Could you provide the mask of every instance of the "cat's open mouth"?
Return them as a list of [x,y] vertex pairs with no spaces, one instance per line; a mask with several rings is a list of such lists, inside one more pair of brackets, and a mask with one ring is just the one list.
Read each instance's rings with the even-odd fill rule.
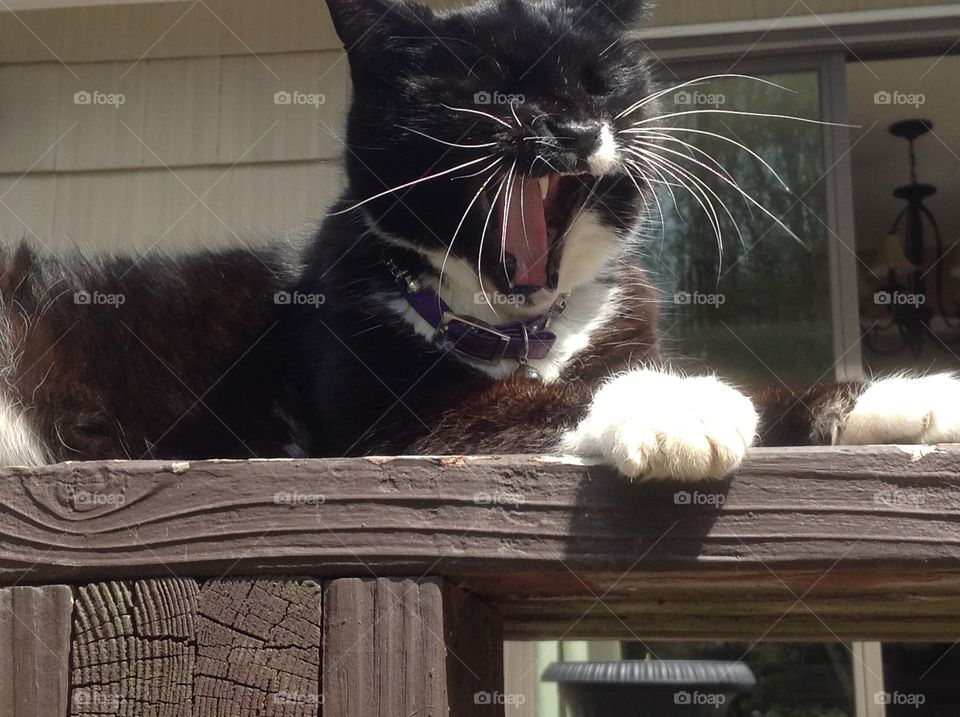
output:
[[510,193],[503,191],[497,199],[497,217],[499,224],[494,227],[495,235],[504,245],[510,282],[518,291],[556,288],[563,238],[581,207],[586,191],[588,175],[554,173],[541,177],[512,182]]

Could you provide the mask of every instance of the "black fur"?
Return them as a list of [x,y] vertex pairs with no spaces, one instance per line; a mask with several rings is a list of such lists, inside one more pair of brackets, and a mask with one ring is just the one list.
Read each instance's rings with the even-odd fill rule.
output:
[[[466,177],[487,162],[365,202],[387,190],[490,154],[529,176],[584,170],[590,148],[579,143],[584,130],[606,121],[652,90],[645,57],[625,31],[643,10],[637,2],[486,0],[470,7],[438,13],[420,5],[386,0],[330,0],[333,18],[348,52],[354,84],[347,134],[347,188],[302,255],[290,260],[291,251],[203,254],[175,261],[117,259],[100,266],[77,258],[63,262],[38,258],[26,249],[5,258],[3,290],[7,306],[20,306],[14,321],[22,354],[15,384],[55,458],[339,455],[404,451],[430,437],[448,410],[490,390],[496,382],[416,335],[387,305],[401,295],[384,259],[424,279],[438,274],[415,248],[445,250],[484,177]],[[587,197],[603,223],[627,235],[638,216],[641,187],[621,174],[601,178],[575,177],[577,197]],[[487,210],[477,204],[466,218],[451,251],[480,265],[502,293],[519,293],[501,260],[498,228],[482,231]],[[123,293],[127,303],[115,311],[72,303],[74,291]],[[515,105],[475,105],[477,93],[524,95]],[[559,422],[571,424],[587,399],[579,393]],[[651,348],[652,318],[646,315],[637,342]],[[70,340],[57,337],[73,320],[81,324]],[[551,258],[551,281],[555,283],[560,247]],[[463,109],[478,109],[501,118],[505,124]],[[455,148],[445,143],[493,146],[476,149]],[[384,235],[403,239],[407,248],[383,240]],[[278,291],[294,299],[277,303]]]

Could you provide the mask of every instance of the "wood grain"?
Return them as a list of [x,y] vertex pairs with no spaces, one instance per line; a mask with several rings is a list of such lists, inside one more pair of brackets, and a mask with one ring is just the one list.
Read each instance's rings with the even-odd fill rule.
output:
[[187,578],[142,581],[96,583],[79,588],[75,613],[70,717],[85,715],[142,715],[146,717],[190,717],[192,704],[194,657],[194,616],[197,605],[197,584]]
[[0,715],[7,717],[58,717],[66,714],[68,700],[70,631],[73,596],[70,588],[61,584],[39,588],[19,587],[0,589]]
[[348,717],[405,717],[409,715],[472,717],[476,715],[503,715],[502,708],[487,703],[483,695],[499,694],[502,689],[502,639],[497,618],[487,608],[439,579],[350,579],[332,580],[326,587],[324,661],[324,714]]
[[351,459],[336,460],[169,463],[96,463],[0,470],[0,581],[53,581],[143,577],[297,573],[324,577],[440,575],[495,603],[504,615],[507,635],[524,637],[665,635],[669,631],[823,639],[881,637],[960,638],[960,446],[945,446],[925,452],[895,447],[754,450],[733,480],[698,484],[628,484],[603,467],[531,457]]
[[262,715],[269,717],[317,717],[322,703],[320,687],[321,612],[321,587],[313,581],[254,579],[227,579],[206,582],[199,595],[197,621],[197,656],[194,680],[194,717]]
[[134,715],[146,717],[242,717],[253,714],[269,717],[315,717],[319,711],[320,697],[321,589],[312,580],[226,579],[209,581],[201,586],[192,579],[167,578],[141,581],[96,583],[80,587],[75,619],[73,647],[73,685],[70,715]]

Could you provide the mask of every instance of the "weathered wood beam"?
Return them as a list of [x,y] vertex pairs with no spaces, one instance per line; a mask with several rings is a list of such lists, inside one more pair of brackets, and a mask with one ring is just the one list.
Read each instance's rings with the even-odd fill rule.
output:
[[175,575],[190,577],[290,573],[320,577],[440,575],[502,610],[508,636],[704,637],[957,639],[960,627],[960,445],[929,449],[889,447],[758,449],[733,480],[696,484],[628,484],[606,468],[569,461],[528,457],[424,458],[177,463],[94,463],[0,470],[0,582],[86,581]]

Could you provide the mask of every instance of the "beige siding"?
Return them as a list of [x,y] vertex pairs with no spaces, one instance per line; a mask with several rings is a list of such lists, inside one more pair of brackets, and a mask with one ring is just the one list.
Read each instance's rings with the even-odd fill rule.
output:
[[[138,139],[142,134],[146,108],[144,84],[146,68],[142,63],[132,68],[128,63],[83,64],[77,78],[62,68],[59,95],[60,104],[58,135],[65,135],[56,149],[56,168],[58,172],[86,169],[108,169],[120,167],[138,167],[141,163],[145,149]],[[123,96],[123,104],[110,105],[81,104],[77,97],[84,94],[92,98],[95,94]]]
[[50,175],[38,177],[30,176],[22,177],[0,176],[0,235],[11,240],[32,239],[46,240],[52,235],[55,203],[56,180]]
[[[78,246],[89,249],[142,251],[151,248],[176,251],[201,245],[217,246],[273,237],[318,219],[339,190],[343,119],[347,98],[347,64],[339,50],[266,55],[76,63],[66,67],[56,62],[0,66],[0,136],[5,138],[0,160],[0,232],[5,242],[27,236],[52,249]],[[277,91],[316,96],[315,104],[276,104]],[[77,103],[77,93],[116,95],[117,104]]]
[[19,20],[10,13],[0,13],[0,63],[50,60],[55,57],[66,63],[90,61],[130,60],[142,57],[157,58],[259,54],[339,48],[325,4],[319,0],[207,0],[203,3],[185,2],[87,7],[59,10],[28,11],[17,13]]
[[676,25],[749,20],[763,18],[821,15],[831,13],[945,5],[944,0],[804,0],[799,2],[795,0],[671,0],[657,3],[653,18],[653,25]]
[[64,104],[61,99],[60,87],[62,70],[58,65],[48,64],[44,65],[18,65],[0,66],[0,169],[0,173],[54,170],[56,154],[52,149],[60,133],[60,117]]
[[35,192],[23,194],[33,197],[43,194],[56,196],[52,230],[43,244],[57,250],[78,246],[97,251],[121,248],[135,252],[150,250],[174,252],[187,248],[254,244],[282,237],[285,232],[301,229],[322,215],[324,207],[334,198],[340,182],[338,165],[323,162],[268,165],[239,165],[235,167],[142,170],[131,172],[80,173],[57,177],[55,188],[46,183]]
[[[342,125],[347,93],[346,86],[348,65],[342,53],[338,51],[299,54],[224,58],[223,65],[220,122],[220,150],[218,159],[223,163],[241,160],[264,161],[315,158],[339,158],[343,152]],[[315,99],[317,103],[279,105],[274,101],[277,93],[304,98]]]
[[144,166],[153,166],[159,162],[168,166],[217,164],[218,160],[218,143],[211,141],[211,130],[218,120],[222,101],[220,90],[222,62],[220,57],[177,60],[146,61],[143,104],[145,108],[145,116],[142,128],[142,142],[146,148],[143,157]]

